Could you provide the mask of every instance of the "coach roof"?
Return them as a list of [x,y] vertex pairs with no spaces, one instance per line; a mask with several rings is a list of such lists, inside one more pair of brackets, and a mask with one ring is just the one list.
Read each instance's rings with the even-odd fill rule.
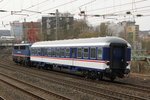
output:
[[14,44],[14,46],[30,46],[32,44],[23,43],[19,43],[21,44]]
[[101,46],[105,46],[103,45],[107,46],[111,43],[122,43],[126,44],[130,47],[129,43],[125,40],[121,38],[117,37],[112,37],[108,36],[110,37],[105,37],[89,38],[75,39],[61,40],[49,41],[45,41],[37,42],[32,45],[32,47],[67,47],[71,46],[69,47],[80,46],[99,46],[97,45]]

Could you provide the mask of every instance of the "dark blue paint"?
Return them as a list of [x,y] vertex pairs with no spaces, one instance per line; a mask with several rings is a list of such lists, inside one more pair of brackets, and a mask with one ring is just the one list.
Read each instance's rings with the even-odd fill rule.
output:
[[127,57],[126,55],[127,59],[126,57],[127,61],[129,61],[131,60],[131,48],[127,48]]
[[110,48],[108,47],[104,47],[103,50],[102,56],[102,60],[104,60],[109,61],[110,59]]
[[23,55],[30,56],[30,46],[25,46],[25,49],[23,50],[13,49],[12,55],[13,54],[18,54]]

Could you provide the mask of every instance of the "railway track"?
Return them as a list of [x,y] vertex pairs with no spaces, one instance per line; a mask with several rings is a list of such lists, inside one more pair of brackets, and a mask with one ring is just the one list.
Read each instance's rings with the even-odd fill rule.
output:
[[[130,89],[135,90],[140,92],[149,93],[150,93],[150,87],[140,85],[136,84],[129,83],[115,82],[111,82],[106,80],[102,81],[89,80],[82,78],[82,79],[79,77],[73,76],[69,76],[70,77],[83,80],[84,79],[86,81],[93,83],[93,81],[98,84],[100,84],[111,85],[109,84],[116,86],[126,89]],[[57,75],[60,75],[67,76],[68,78],[68,74],[64,74],[52,71],[50,72],[53,73]],[[11,63],[12,64],[11,62],[7,62],[7,63]]]
[[15,88],[24,92],[25,93],[26,93],[39,100],[49,100],[51,98],[55,98],[63,100],[72,100],[68,98],[58,94],[51,92],[41,88],[25,82],[12,77],[0,72],[0,81]]
[[[111,98],[111,100],[120,100],[120,98],[106,94],[102,93],[99,93],[95,91],[89,90],[91,89],[85,89],[80,87],[82,86],[79,87],[75,85],[75,87],[73,83],[72,86],[70,82],[70,84],[65,83],[64,84],[65,80],[63,81],[58,79],[58,78],[51,77],[39,76],[42,74],[35,74],[33,71],[29,72],[24,70],[24,71],[19,70],[15,69],[7,68],[8,70],[17,71],[21,72],[22,73],[30,75],[30,76],[39,78],[45,80],[49,82],[53,82],[53,83],[65,86],[75,89],[84,93],[90,94],[96,96],[100,97],[103,98],[101,97],[109,99]],[[2,69],[2,66],[1,67]]]
[[0,96],[0,100],[6,100],[4,98]]
[[[147,100],[147,98],[137,96],[124,93],[114,91],[106,89],[100,87],[90,86],[92,85],[83,84],[78,82],[74,82],[66,80],[60,78],[54,77],[51,76],[51,77],[44,74],[39,74],[38,72],[34,71],[32,71],[32,73],[28,71],[25,72],[31,75],[30,76],[32,75],[33,77],[37,77],[47,81],[62,85],[66,86],[70,86],[69,87],[85,93],[87,93],[95,96],[102,97],[109,99],[111,98],[112,99],[116,99],[114,100],[118,99],[118,100],[123,98],[126,99],[130,99],[143,100]],[[17,70],[23,73],[25,73],[21,70],[15,69],[14,68],[12,69],[11,70],[15,70],[13,71]],[[11,67],[8,69],[10,70]]]

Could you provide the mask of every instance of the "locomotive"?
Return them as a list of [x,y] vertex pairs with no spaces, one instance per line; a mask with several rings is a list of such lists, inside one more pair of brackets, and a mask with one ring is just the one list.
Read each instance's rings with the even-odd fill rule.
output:
[[[125,40],[121,38],[117,37],[99,37],[95,38],[75,39],[65,40],[45,41],[36,42],[32,44],[18,44],[14,45],[13,52],[12,51],[13,60],[17,63],[25,64],[27,65],[40,67],[53,70],[58,69],[61,71],[68,70],[71,74],[72,72],[79,73],[80,73],[86,77],[92,78],[95,79],[101,79],[104,77],[106,77],[112,80],[113,80],[117,77],[122,78],[126,75],[130,73],[131,50],[131,45]],[[21,50],[22,46],[24,47],[24,50]]]

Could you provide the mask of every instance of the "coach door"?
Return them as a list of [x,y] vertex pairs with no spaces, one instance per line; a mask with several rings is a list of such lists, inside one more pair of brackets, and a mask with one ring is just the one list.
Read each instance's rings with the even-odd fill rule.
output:
[[74,65],[74,60],[77,56],[77,48],[71,48],[71,55],[72,61],[72,65]]
[[110,44],[110,68],[113,69],[125,69],[126,65],[125,66],[126,62],[126,49],[127,45],[125,44],[120,44],[116,43],[114,44]]

